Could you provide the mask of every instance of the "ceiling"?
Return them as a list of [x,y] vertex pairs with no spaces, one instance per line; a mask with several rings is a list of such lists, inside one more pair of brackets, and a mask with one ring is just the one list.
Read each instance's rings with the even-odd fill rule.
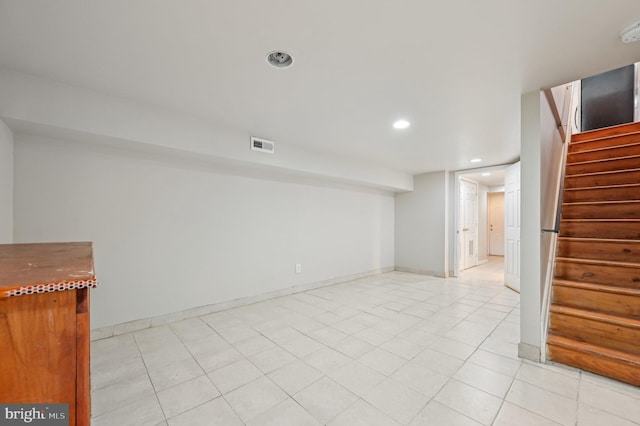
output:
[[474,173],[466,173],[460,176],[465,178],[490,187],[503,186],[505,183],[505,171],[503,168],[498,170],[491,170]]
[[[640,18],[638,0],[482,0],[433,1],[423,0],[320,0],[237,0],[233,1],[175,0],[0,0],[0,67],[10,69],[187,114],[285,144],[294,144],[328,155],[362,160],[384,167],[413,174],[436,170],[468,169],[470,158],[483,157],[482,166],[508,163],[519,158],[520,94],[567,82],[640,60],[640,43],[622,44],[617,34]],[[276,69],[266,64],[265,55],[276,48],[288,51],[296,60],[290,69]],[[397,131],[390,125],[400,117],[413,123],[407,130]]]

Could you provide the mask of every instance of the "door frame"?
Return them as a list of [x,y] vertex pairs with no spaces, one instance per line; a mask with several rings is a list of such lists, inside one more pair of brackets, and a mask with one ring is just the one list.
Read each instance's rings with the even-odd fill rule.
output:
[[[478,265],[478,257],[479,217],[479,183],[461,176],[458,180],[458,185],[461,186],[463,181],[474,186],[475,186],[475,198],[474,205],[475,213],[473,223],[473,232],[475,236],[473,239],[473,246],[474,258],[475,260],[471,266],[467,266],[463,269],[465,270]],[[457,228],[456,233],[458,237],[458,249],[461,251],[456,253],[458,259],[459,265],[462,259],[468,257],[464,254],[467,250],[466,243],[466,238],[458,233],[461,231]],[[461,210],[460,197],[459,199],[459,207],[458,228],[460,225]],[[460,240],[463,240],[461,248],[460,244]]]
[[[521,263],[520,259],[521,223],[521,195],[518,195],[518,200],[516,204],[517,211],[516,216],[518,219],[517,226],[509,226],[509,188],[508,184],[509,172],[517,168],[517,187],[519,192],[521,187],[521,162],[516,162],[505,173],[505,264],[504,281],[506,286],[520,293],[520,268]],[[509,251],[509,237],[515,233],[517,236],[517,241],[515,253]],[[508,271],[511,259],[515,259],[515,266],[516,274],[510,274]],[[512,230],[517,229],[517,232]]]
[[454,172],[454,191],[453,195],[454,211],[453,229],[449,227],[453,232],[452,236],[449,240],[453,247],[453,265],[452,276],[457,278],[460,274],[460,260],[458,255],[459,251],[460,203],[460,179],[466,175],[485,172],[504,170],[513,164],[503,164],[501,165],[492,166],[470,169],[460,170]]

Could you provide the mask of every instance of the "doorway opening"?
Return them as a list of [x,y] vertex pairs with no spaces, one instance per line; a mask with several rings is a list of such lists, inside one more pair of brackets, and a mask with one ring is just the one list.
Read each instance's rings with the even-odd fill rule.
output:
[[504,261],[506,234],[505,207],[505,171],[510,165],[495,166],[455,172],[454,179],[454,196],[455,208],[453,244],[453,276],[462,277],[470,274],[477,270],[490,269],[494,279],[499,275],[500,281],[504,282]]
[[459,277],[464,281],[472,282],[479,281],[495,281],[501,284],[504,282],[504,256],[497,256],[487,255],[487,261],[472,268],[460,272]]

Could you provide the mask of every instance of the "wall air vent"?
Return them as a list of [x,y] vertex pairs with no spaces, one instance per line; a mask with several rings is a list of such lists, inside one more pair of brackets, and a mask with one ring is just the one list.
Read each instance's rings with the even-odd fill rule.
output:
[[259,151],[261,152],[273,154],[274,152],[274,147],[275,143],[261,138],[251,137],[251,150]]

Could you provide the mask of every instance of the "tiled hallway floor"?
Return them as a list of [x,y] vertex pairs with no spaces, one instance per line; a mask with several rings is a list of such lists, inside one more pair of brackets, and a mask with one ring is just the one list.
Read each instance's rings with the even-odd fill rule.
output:
[[640,389],[569,368],[524,362],[516,357],[519,328],[519,295],[503,286],[495,262],[465,272],[459,279],[444,279],[394,272],[362,279],[92,342],[92,425],[185,425],[273,425],[277,426],[334,425],[356,426],[395,425],[625,425],[640,424]]

